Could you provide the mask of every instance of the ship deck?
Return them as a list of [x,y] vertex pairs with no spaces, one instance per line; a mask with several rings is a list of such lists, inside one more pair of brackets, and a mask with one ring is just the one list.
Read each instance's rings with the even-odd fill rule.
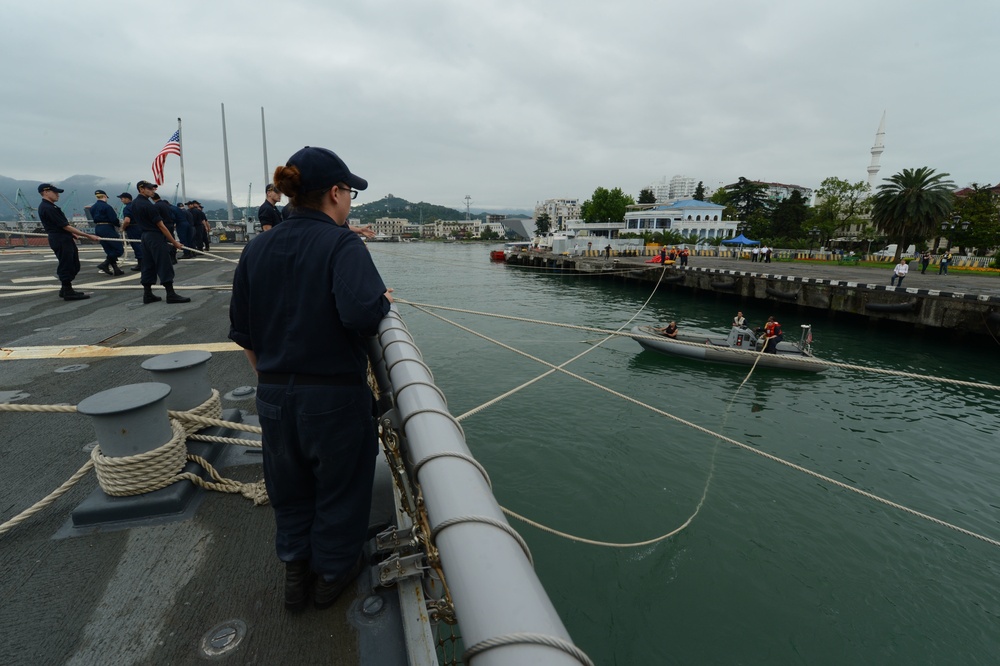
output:
[[[198,664],[210,657],[234,663],[307,664],[330,663],[405,663],[398,620],[388,611],[375,618],[360,613],[361,602],[369,596],[364,577],[330,609],[290,614],[282,606],[283,569],[273,553],[273,512],[240,496],[198,490],[190,515],[89,529],[73,528],[69,513],[98,487],[93,471],[54,504],[0,538],[0,588],[1,664]],[[73,404],[108,388],[153,380],[139,363],[158,354],[189,349],[209,349],[213,355],[206,368],[210,384],[221,393],[223,409],[253,411],[253,396],[232,396],[234,388],[254,385],[255,378],[242,352],[227,342],[229,292],[233,263],[203,258],[178,262],[175,285],[192,303],[143,305],[137,271],[114,279],[98,273],[95,266],[103,257],[98,248],[81,248],[82,271],[73,286],[92,295],[89,300],[65,302],[58,298],[54,255],[47,249],[0,252],[0,404]],[[0,453],[4,481],[0,486],[0,521],[8,520],[58,487],[86,462],[97,435],[87,417],[79,414],[0,413]],[[244,482],[261,479],[260,450],[231,446],[224,475]],[[212,251],[236,259],[242,246],[216,245]],[[396,604],[394,592],[382,591],[386,611]]]

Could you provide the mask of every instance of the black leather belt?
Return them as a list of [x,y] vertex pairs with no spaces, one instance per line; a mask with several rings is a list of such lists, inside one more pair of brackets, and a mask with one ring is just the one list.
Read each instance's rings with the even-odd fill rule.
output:
[[300,373],[274,373],[260,372],[258,376],[258,383],[284,385],[290,384],[302,386],[344,386],[364,384],[368,381],[364,375],[349,373],[330,375],[316,375]]

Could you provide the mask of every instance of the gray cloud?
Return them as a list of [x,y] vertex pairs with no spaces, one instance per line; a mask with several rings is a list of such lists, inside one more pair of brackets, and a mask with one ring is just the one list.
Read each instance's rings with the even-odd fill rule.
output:
[[[19,63],[0,104],[0,175],[56,181],[81,172],[132,182],[149,177],[151,160],[183,118],[187,195],[222,198],[225,192],[220,103],[226,105],[234,202],[260,199],[264,182],[259,108],[267,114],[269,171],[302,145],[330,146],[372,184],[366,199],[387,194],[461,207],[467,193],[477,206],[528,207],[547,197],[587,197],[596,186],[621,187],[632,194],[656,180],[682,172],[713,186],[744,176],[816,187],[827,175],[863,181],[879,118],[887,110],[887,134],[881,177],[923,164],[950,173],[958,184],[999,180],[992,158],[1000,151],[992,117],[1000,94],[988,81],[997,61],[993,44],[1000,6],[990,1],[966,1],[960,13],[929,4],[895,1],[621,2],[373,1],[353,8],[315,0],[281,3],[176,1],[167,12],[143,13],[127,2],[65,3],[48,0],[5,9],[5,25],[16,26],[0,46],[4,63]],[[180,181],[178,160],[167,162],[167,185]]]

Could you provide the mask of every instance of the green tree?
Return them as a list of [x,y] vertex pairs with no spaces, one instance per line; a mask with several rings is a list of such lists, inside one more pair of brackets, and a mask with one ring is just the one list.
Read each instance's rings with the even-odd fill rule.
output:
[[703,183],[703,181],[699,181],[693,196],[694,199],[700,201],[705,201],[705,189]]
[[748,180],[741,176],[738,182],[725,187],[728,197],[726,205],[733,208],[738,219],[749,222],[755,213],[762,213],[767,216],[770,205],[766,192],[767,188],[764,184]]
[[[951,245],[958,245],[961,249],[975,248],[977,255],[982,256],[992,249],[1000,246],[1000,198],[990,185],[981,185],[973,183],[955,199],[955,212],[959,218],[953,221],[957,227],[954,231],[940,232],[947,236]],[[964,223],[968,223],[968,227],[963,229]]]
[[586,224],[619,222],[623,220],[627,206],[635,203],[631,196],[627,195],[619,188],[609,190],[599,186],[594,192],[591,198],[585,201],[581,207],[581,216]]
[[870,187],[864,180],[854,183],[834,177],[824,179],[817,191],[817,202],[810,224],[820,229],[825,239],[840,235],[845,235],[851,226],[863,224],[871,209]]
[[926,166],[916,169],[905,169],[889,178],[880,186],[872,201],[872,220],[875,226],[884,232],[897,246],[894,261],[898,262],[908,242],[922,241],[937,235],[942,221],[950,220],[954,204],[954,183],[947,179],[948,173],[936,173]]
[[535,231],[537,235],[544,236],[549,232],[551,225],[551,218],[548,213],[542,213],[539,217],[535,219]]
[[774,210],[771,221],[771,236],[793,239],[801,237],[803,227],[810,218],[811,212],[809,207],[803,196],[798,190],[794,190],[790,197],[778,203]]
[[499,234],[488,227],[486,227],[482,230],[480,238],[483,240],[494,240],[500,238]]
[[721,219],[726,220],[732,220],[735,216],[735,210],[730,204],[730,196],[728,191],[723,188],[718,188],[709,199],[710,202],[720,205],[725,206]]
[[651,188],[644,188],[639,192],[638,204],[652,204],[656,203],[656,196]]

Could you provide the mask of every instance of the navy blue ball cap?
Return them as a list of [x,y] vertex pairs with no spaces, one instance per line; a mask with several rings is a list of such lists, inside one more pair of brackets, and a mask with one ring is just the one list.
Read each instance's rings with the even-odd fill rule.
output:
[[44,192],[49,190],[53,191],[57,193],[63,193],[64,190],[56,187],[51,184],[47,183],[43,183],[38,186],[38,193],[40,194]]
[[95,196],[107,196],[106,192],[104,190],[98,189],[94,192]]
[[133,198],[132,194],[127,192],[124,192],[118,195],[118,199],[126,198],[130,200]]
[[306,146],[288,159],[286,166],[295,166],[300,171],[301,187],[301,192],[305,192],[328,189],[338,183],[343,183],[356,190],[366,190],[369,183],[364,179],[351,173],[344,161],[332,151],[324,148]]

